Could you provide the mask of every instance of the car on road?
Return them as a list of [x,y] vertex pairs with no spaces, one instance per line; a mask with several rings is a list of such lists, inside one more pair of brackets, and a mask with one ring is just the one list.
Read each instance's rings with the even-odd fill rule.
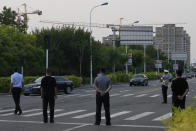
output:
[[130,78],[130,86],[135,85],[135,86],[138,85],[148,86],[148,77],[146,75],[142,74],[135,74],[131,80]]
[[[64,92],[66,94],[72,93],[71,92],[73,89],[73,82],[67,79],[62,76],[51,76],[55,78],[56,82],[56,86],[58,90],[58,92]],[[41,94],[40,92],[41,82],[41,81],[43,77],[44,76],[37,78],[34,82],[30,84],[24,85],[24,95],[29,96],[27,95],[34,94]]]

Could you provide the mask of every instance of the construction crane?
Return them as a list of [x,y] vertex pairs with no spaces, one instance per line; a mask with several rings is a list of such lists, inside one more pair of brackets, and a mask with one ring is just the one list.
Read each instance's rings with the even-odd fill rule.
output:
[[23,17],[24,23],[24,32],[27,33],[28,25],[28,16],[29,14],[33,14],[42,15],[42,11],[38,10],[33,11],[31,12],[27,12],[27,6],[25,2],[24,4],[22,4],[24,7],[24,12],[20,12],[20,10],[18,7],[18,22],[22,21],[21,20],[21,15]]

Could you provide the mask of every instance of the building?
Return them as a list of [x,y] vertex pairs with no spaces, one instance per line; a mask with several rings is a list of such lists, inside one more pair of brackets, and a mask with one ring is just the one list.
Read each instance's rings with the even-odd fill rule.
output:
[[118,35],[115,35],[115,38],[112,36],[114,35],[110,35],[102,38],[103,45],[113,45],[113,39],[116,39],[117,41],[119,37]]
[[190,38],[189,34],[185,31],[183,27],[176,27],[175,24],[167,24],[161,27],[156,27],[156,34],[154,40],[154,46],[156,49],[160,49],[165,55],[166,56],[170,59],[175,60],[174,55],[183,58],[181,59],[185,59],[186,64],[189,65],[190,65]]

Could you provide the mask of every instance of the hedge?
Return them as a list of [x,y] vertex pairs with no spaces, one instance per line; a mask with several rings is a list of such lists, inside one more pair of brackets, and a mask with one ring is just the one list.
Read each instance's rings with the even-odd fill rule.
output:
[[[3,93],[7,93],[9,91],[10,85],[10,77],[0,77],[0,92]],[[74,86],[75,87],[79,87],[82,83],[82,79],[81,77],[77,77],[77,76],[72,75],[70,76],[63,76],[66,78],[72,81]],[[24,84],[28,84],[33,82],[33,81],[39,77],[40,76],[28,76],[24,77]]]
[[117,72],[115,73],[113,73],[106,75],[111,79],[112,83],[126,82],[129,82],[130,78],[134,75],[132,73],[128,74]]
[[[10,85],[10,77],[0,77],[0,92],[3,93],[7,93],[9,91]],[[38,79],[38,76],[26,76],[28,77],[24,77],[24,84],[32,83],[37,77]]]
[[190,106],[185,109],[187,110],[183,110],[180,112],[175,111],[175,115],[171,118],[168,119],[163,122],[168,125],[166,126],[168,127],[166,127],[168,131],[196,131],[196,107]]
[[68,76],[63,76],[66,78],[72,81],[73,82],[73,86],[76,88],[81,86],[82,82],[83,81],[81,77],[73,76],[75,75],[70,75]]

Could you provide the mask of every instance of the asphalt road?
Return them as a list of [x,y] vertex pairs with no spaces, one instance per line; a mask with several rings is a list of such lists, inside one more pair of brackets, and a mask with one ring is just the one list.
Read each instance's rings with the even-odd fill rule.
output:
[[[171,88],[168,89],[168,104],[161,104],[162,100],[161,90],[159,81],[150,81],[148,86],[135,86],[129,87],[129,84],[120,84],[114,85],[110,93],[111,117],[112,126],[105,126],[104,110],[102,114],[103,118],[100,126],[95,126],[93,125],[95,118],[95,90],[89,87],[82,87],[74,90],[72,94],[66,95],[64,94],[58,95],[58,99],[56,100],[55,113],[55,124],[46,123],[45,125],[42,121],[42,102],[40,96],[22,96],[21,101],[23,112],[24,113],[20,116],[13,114],[14,105],[12,97],[8,95],[0,95],[0,131],[66,131],[120,131],[160,131],[165,131],[165,126],[162,121],[162,120],[167,118],[171,116]],[[194,98],[196,95],[196,79],[194,78],[188,81],[190,87],[190,91],[187,97],[187,105],[191,104],[196,102]]]

